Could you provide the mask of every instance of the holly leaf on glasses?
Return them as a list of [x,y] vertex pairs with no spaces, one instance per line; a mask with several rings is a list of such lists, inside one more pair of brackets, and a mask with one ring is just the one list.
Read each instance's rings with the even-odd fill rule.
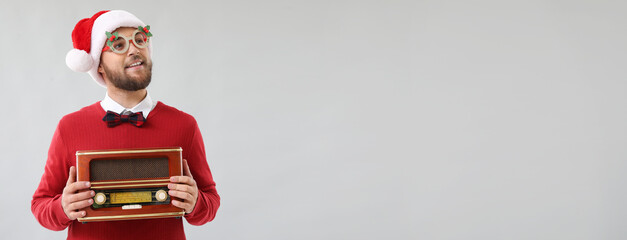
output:
[[153,36],[151,32],[150,31],[150,27],[151,26],[147,25],[144,27],[138,26],[138,30],[143,32],[145,33],[147,37],[151,37]]
[[111,32],[106,31],[105,33],[107,37],[107,40],[106,45],[110,47],[112,47],[114,41],[118,39],[118,32],[111,33]]

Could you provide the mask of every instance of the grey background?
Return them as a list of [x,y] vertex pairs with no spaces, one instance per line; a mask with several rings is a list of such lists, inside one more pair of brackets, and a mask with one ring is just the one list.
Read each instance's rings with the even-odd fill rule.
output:
[[96,1],[1,1],[0,6],[0,86],[2,169],[0,179],[4,186],[0,203],[0,231],[5,239],[65,239],[66,232],[53,232],[40,226],[30,212],[30,199],[40,180],[53,131],[61,116],[103,99],[104,91],[85,74],[72,72],[65,66],[65,55],[71,48],[70,33],[77,21],[103,9],[127,9],[152,26],[154,34],[154,76],[149,90],[152,97],[194,115],[202,129],[209,161],[223,202],[215,220],[201,227],[185,225],[189,239],[623,239],[627,237],[625,176],[626,138],[626,3],[622,1],[344,1],[228,1]]

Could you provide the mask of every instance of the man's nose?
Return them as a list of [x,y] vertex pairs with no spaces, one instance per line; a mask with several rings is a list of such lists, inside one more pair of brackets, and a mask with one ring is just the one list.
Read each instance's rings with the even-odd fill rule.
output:
[[139,48],[136,47],[132,40],[129,40],[129,48],[127,52],[128,57],[129,56],[137,54],[139,52]]

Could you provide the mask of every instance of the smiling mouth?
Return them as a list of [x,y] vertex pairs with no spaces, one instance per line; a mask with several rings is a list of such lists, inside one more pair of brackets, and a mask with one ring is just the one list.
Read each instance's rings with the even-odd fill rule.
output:
[[137,67],[143,65],[143,61],[139,61],[135,62],[125,67],[126,68],[130,68]]

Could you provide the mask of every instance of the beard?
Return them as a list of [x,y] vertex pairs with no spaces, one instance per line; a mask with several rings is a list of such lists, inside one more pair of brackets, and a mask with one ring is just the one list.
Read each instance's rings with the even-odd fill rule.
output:
[[111,69],[106,65],[102,63],[103,69],[110,82],[117,88],[128,91],[137,91],[145,88],[151,83],[151,78],[152,62],[145,59],[136,54],[130,61],[141,60],[143,61],[144,69],[135,76],[129,76],[123,68],[122,71],[116,71]]

